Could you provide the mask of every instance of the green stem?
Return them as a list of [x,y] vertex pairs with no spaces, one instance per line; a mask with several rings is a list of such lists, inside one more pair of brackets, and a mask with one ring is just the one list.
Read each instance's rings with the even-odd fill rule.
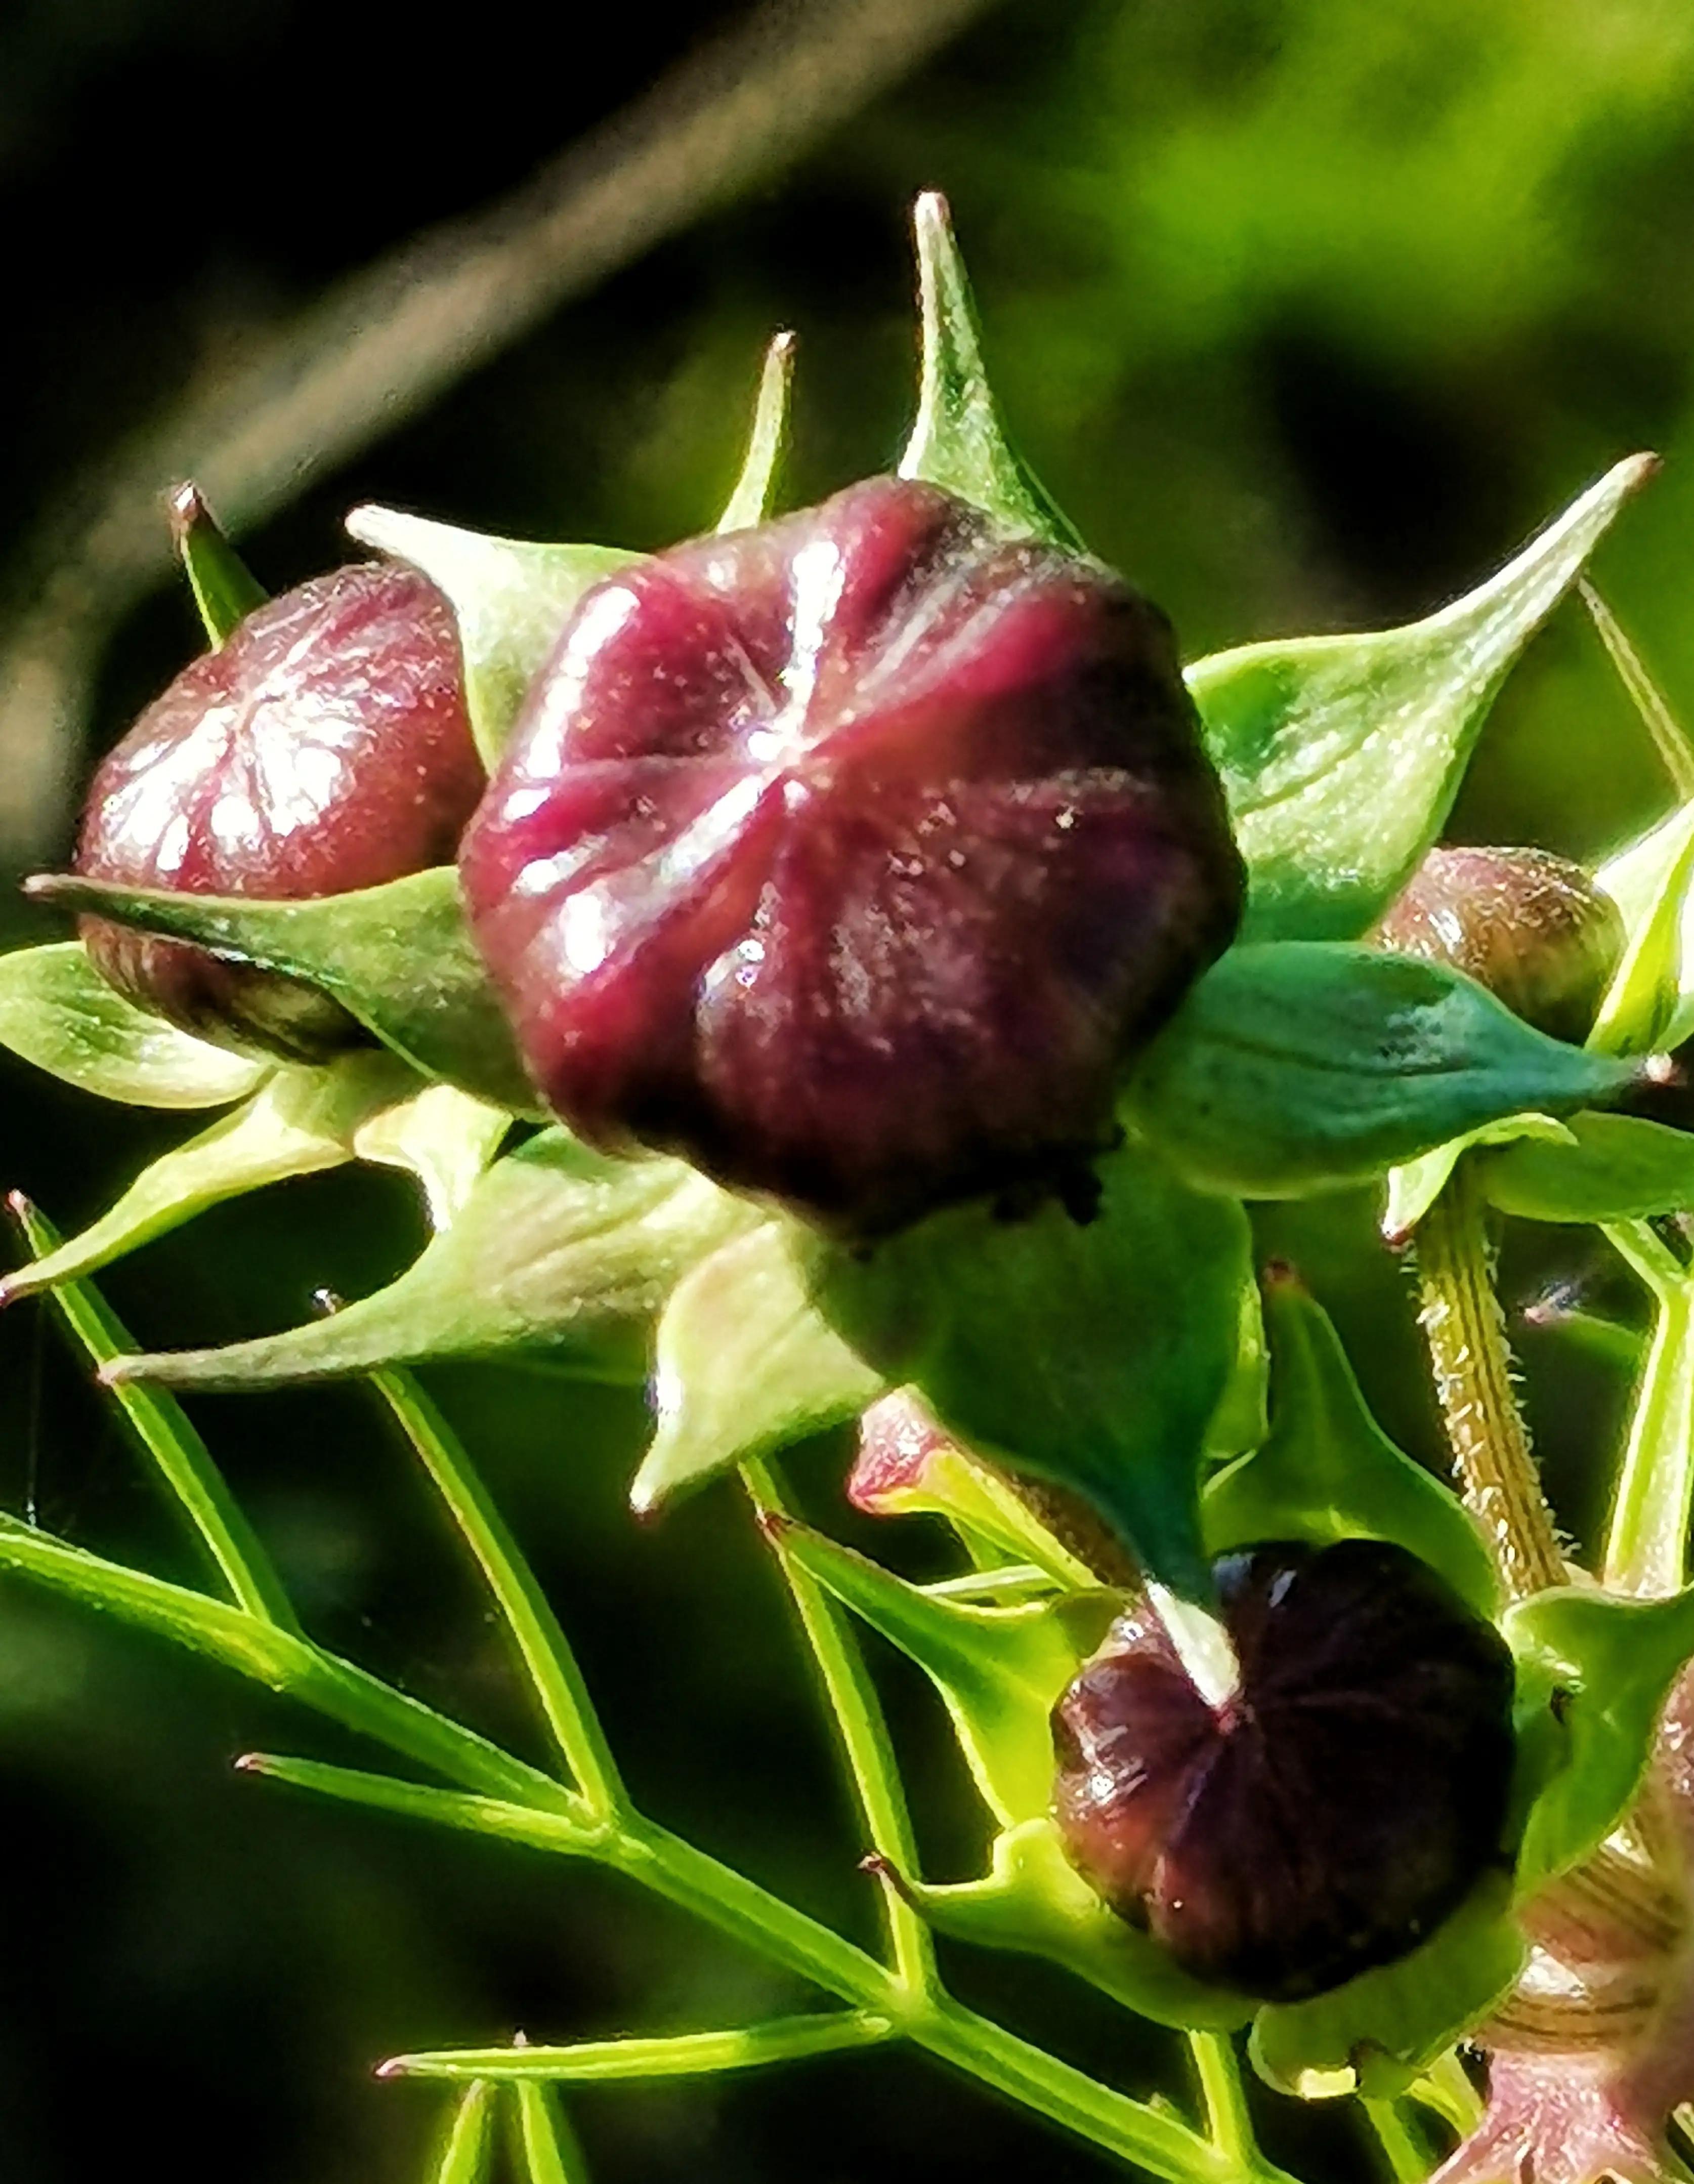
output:
[[[858,1645],[841,1609],[797,1563],[778,1534],[772,1540],[818,1671],[871,1847],[894,1871],[912,1876],[919,1871],[915,1839],[882,1708]],[[936,1981],[933,1942],[928,1926],[901,1892],[884,1885],[879,1893],[898,1978],[913,1993],[933,1990]],[[790,1516],[776,1467],[767,1460],[742,1466],[744,1482],[759,1518]]]
[[1245,2170],[1254,2165],[1260,2158],[1234,2045],[1228,2035],[1191,2030],[1188,2035],[1211,2137],[1218,2148]]
[[1694,1516],[1694,1283],[1645,1223],[1608,1227],[1608,1238],[1655,1295],[1656,1321],[1613,1505],[1602,1565],[1608,1588],[1651,1596],[1668,1596],[1683,1585],[1691,1516]]
[[466,1540],[516,1643],[551,1736],[585,1799],[599,1814],[621,1810],[627,1802],[610,1746],[564,1631],[511,1534],[447,1423],[410,1375],[395,1369],[373,1373],[371,1380],[396,1415]]
[[1484,1201],[1474,1169],[1463,1159],[1418,1228],[1418,1268],[1421,1300],[1420,1322],[1429,1352],[1436,1390],[1464,1501],[1490,1546],[1509,1596],[1519,1599],[1565,1582],[1565,1566],[1514,1390],[1503,1315],[1495,1290]]
[[1423,2184],[1434,2164],[1410,2120],[1391,2100],[1365,2098],[1361,2101],[1363,2110],[1387,2159],[1395,2184]]

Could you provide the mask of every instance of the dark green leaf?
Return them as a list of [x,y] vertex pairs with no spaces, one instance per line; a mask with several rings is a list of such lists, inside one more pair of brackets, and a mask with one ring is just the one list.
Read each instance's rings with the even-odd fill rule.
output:
[[1694,1208],[1694,1135],[1636,1117],[1591,1113],[1573,1117],[1566,1142],[1524,1140],[1492,1156],[1480,1165],[1487,1195],[1500,1210],[1522,1218],[1552,1223],[1613,1223]]
[[1118,1529],[1149,1572],[1188,1600],[1209,1599],[1211,1578],[1198,1534],[1197,1479],[1208,1426],[1240,1359],[1242,1285],[1251,1281],[1247,1223],[1238,1204],[1190,1190],[1145,1148],[1127,1146],[1099,1163],[1104,1193],[1096,1218],[1080,1225],[1056,1202],[1011,1221],[978,1204],[942,1213],[861,1255],[834,1249],[820,1258],[817,1300],[843,1336],[892,1384],[916,1384],[940,1421],[972,1446],[1079,1491]]
[[1290,1198],[1370,1180],[1484,1124],[1533,1109],[1558,1114],[1616,1097],[1638,1078],[1639,1066],[1570,1046],[1537,1033],[1468,978],[1435,963],[1346,944],[1289,942],[1234,947],[1196,983],[1174,1018],[1146,1051],[1126,1088],[1126,1114],[1195,1184],[1251,1198]]
[[221,956],[286,972],[333,995],[376,1037],[424,1072],[515,1114],[538,1116],[542,1112],[518,1057],[509,1028],[465,925],[455,869],[444,866],[357,893],[301,900],[258,900],[117,887],[71,875],[42,876],[26,883],[26,893],[76,909],[93,909],[122,924],[199,944]]
[[1574,580],[1627,499],[1655,472],[1656,459],[1638,454],[1618,465],[1491,580],[1423,622],[1385,632],[1259,643],[1206,659],[1187,671],[1212,757],[1223,779],[1250,876],[1247,938],[1352,939],[1366,931],[1404,884],[1444,825],[1479,730],[1505,676],[1529,638]]

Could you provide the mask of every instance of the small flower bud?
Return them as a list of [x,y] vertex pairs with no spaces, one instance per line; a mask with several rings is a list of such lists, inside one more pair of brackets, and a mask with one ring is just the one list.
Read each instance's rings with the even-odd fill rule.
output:
[[[484,784],[465,710],[456,626],[446,599],[425,577],[398,563],[344,566],[254,610],[217,649],[192,663],[145,711],[95,773],[75,861],[79,873],[127,886],[270,899],[300,898],[359,890],[449,861]],[[300,982],[86,916],[81,926],[92,961],[120,993],[198,1036],[311,1061],[365,1036],[336,1001]]]
[[1057,1187],[1111,1140],[1117,1076],[1235,930],[1242,872],[1164,617],[1104,566],[1008,533],[974,507],[930,485],[879,477],[783,521],[689,543],[609,579],[583,600],[537,685],[465,843],[461,865],[472,924],[538,1085],[561,1117],[595,1144],[679,1150],[722,1181],[774,1195],[848,1234],[884,1233],[947,1201],[1028,1183]]
[[1056,1822],[1072,1863],[1116,1912],[1151,1934],[1184,1969],[1207,1981],[1270,2000],[1298,2000],[1403,1954],[1440,1924],[1498,1855],[1513,1754],[1512,1658],[1502,1640],[1427,1567],[1399,1546],[1359,1539],[1323,1548],[1277,1541],[1223,1557],[1214,1575],[1241,1673],[1236,1691],[1214,1708],[1190,1681],[1161,1623],[1145,1605],[1124,1615],[1055,1708]]
[[1582,867],[1545,851],[1529,848],[1433,848],[1369,937],[1382,948],[1440,962],[1471,976],[1525,1021],[1548,1034],[1580,1045],[1590,1031],[1625,944],[1621,914]]

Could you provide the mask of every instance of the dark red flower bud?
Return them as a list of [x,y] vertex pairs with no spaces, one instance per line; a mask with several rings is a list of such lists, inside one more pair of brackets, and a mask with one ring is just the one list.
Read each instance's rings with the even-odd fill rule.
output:
[[1535,848],[1435,848],[1370,935],[1380,947],[1444,963],[1471,976],[1525,1021],[1552,1036],[1581,1044],[1591,1028],[1625,943],[1622,920],[1616,905],[1581,866]]
[[[142,715],[95,773],[75,862],[78,872],[126,885],[276,900],[355,891],[450,861],[485,783],[467,717],[455,621],[447,599],[421,575],[398,563],[350,565],[314,580],[250,613],[220,649],[196,660]],[[87,916],[81,928],[92,961],[119,990],[195,1034],[310,1060],[365,1036],[335,1000],[296,981]]]
[[561,1117],[595,1143],[677,1150],[727,1183],[770,1193],[850,1234],[874,1234],[947,1201],[1016,1182],[1059,1179],[1109,1142],[1115,1077],[1235,930],[1242,872],[1164,617],[1105,567],[1006,533],[980,511],[932,486],[879,477],[783,521],[689,543],[610,578],[584,599],[537,686],[465,845],[462,868],[472,922],[538,1085]]
[[1224,1557],[1215,1570],[1224,1617],[1241,1663],[1239,1690],[1215,1710],[1190,1682],[1158,1619],[1145,1607],[1125,1614],[1056,1708],[1056,1819],[1070,1858],[1104,1899],[1198,1978],[1268,2000],[1297,2000],[1403,1954],[1453,1909],[1498,1854],[1513,1754],[1512,1658],[1502,1638],[1424,1563],[1394,1545],[1352,1540],[1324,1549],[1273,1542]]

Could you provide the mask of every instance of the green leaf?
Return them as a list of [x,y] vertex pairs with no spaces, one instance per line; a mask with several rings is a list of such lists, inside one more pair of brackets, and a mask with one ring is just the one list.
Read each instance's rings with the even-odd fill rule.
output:
[[520,2080],[513,2088],[515,2150],[527,2184],[588,2184],[588,2171],[583,2152],[569,2122],[544,2084],[533,2080]]
[[[1617,1478],[1603,1561],[1604,1582],[1613,1591],[1665,1596],[1680,1591],[1686,1578],[1691,1513],[1694,1509],[1694,1278],[1650,1228],[1632,1225],[1608,1229],[1609,1240],[1651,1290],[1656,1303],[1655,1327],[1633,1408],[1622,1466]],[[1634,1336],[1635,1362],[1640,1362],[1641,1340]]]
[[268,595],[250,572],[222,531],[198,488],[191,482],[181,485],[170,494],[170,510],[173,540],[188,580],[212,649],[220,649],[247,616],[267,600]]
[[1195,985],[1171,1022],[1147,1050],[1125,1089],[1125,1113],[1194,1184],[1249,1198],[1288,1198],[1360,1184],[1481,1126],[1533,1110],[1557,1114],[1614,1098],[1637,1080],[1640,1066],[1568,1045],[1534,1030],[1470,979],[1439,964],[1354,944],[1286,942],[1232,948]]
[[472,2083],[462,2097],[450,2122],[434,2172],[432,2184],[481,2184],[488,2173],[493,2142],[493,2092],[491,2086]]
[[900,1884],[937,1932],[978,1946],[1043,1958],[1063,1967],[1146,2019],[1167,2026],[1232,2031],[1251,2020],[1253,2002],[1192,1979],[1176,1966],[1151,1938],[1112,1914],[1068,1864],[1050,1819],[1028,1820],[997,1837],[990,1874],[978,1882],[937,1886],[902,1880]]
[[1684,810],[1662,844],[1656,886],[1647,886],[1624,917],[1627,944],[1586,1042],[1597,1050],[1611,1053],[1646,1053],[1674,1042],[1674,1028],[1683,1002],[1684,930],[1694,904],[1694,805]]
[[437,1229],[447,1228],[463,1208],[512,1127],[512,1115],[446,1084],[434,1083],[408,1099],[377,1112],[354,1131],[353,1150],[360,1161],[400,1168],[414,1175],[422,1186],[432,1225]]
[[972,503],[1017,532],[1069,551],[1084,551],[1079,537],[1008,443],[984,365],[976,310],[944,197],[926,192],[916,200],[913,219],[919,273],[922,344],[918,411],[898,475],[936,485]]
[[1245,933],[1248,939],[1346,939],[1362,935],[1399,892],[1444,826],[1479,727],[1505,676],[1526,643],[1578,574],[1627,499],[1656,471],[1657,459],[1640,454],[1617,465],[1491,580],[1425,621],[1386,632],[1263,642],[1209,657],[1187,671],[1212,755],[1223,777],[1251,880]]
[[476,2077],[508,2082],[612,2082],[696,2076],[763,2067],[885,2042],[894,2031],[889,2020],[869,2011],[816,2013],[744,2027],[652,2037],[640,2036],[551,2047],[533,2044],[476,2050],[454,2050],[397,2057],[381,2067],[382,2076],[412,2075],[454,2081]]
[[234,1762],[237,1771],[365,1809],[479,1835],[492,1841],[563,1855],[591,1856],[605,1849],[606,1838],[601,1825],[505,1798],[416,1783],[392,1775],[270,1753],[248,1752]]
[[417,1086],[416,1073],[390,1054],[366,1051],[344,1056],[323,1067],[277,1067],[250,1100],[198,1136],[151,1163],[104,1216],[47,1256],[0,1281],[0,1306],[70,1278],[89,1273],[176,1228],[215,1204],[276,1182],[334,1167],[352,1159],[357,1132]]
[[1564,1732],[1564,1761],[1541,1786],[1530,1809],[1517,1860],[1517,1888],[1520,1900],[1530,1898],[1543,1883],[1578,1865],[1610,1835],[1634,1800],[1652,1752],[1659,1713],[1678,1671],[1694,1652],[1694,1587],[1664,1600],[1636,1600],[1572,1586],[1543,1592],[1509,1607],[1502,1627],[1518,1663],[1520,1689],[1531,1704],[1541,1693],[1562,1692],[1557,1708]]
[[1078,1490],[1118,1529],[1149,1574],[1188,1600],[1210,1598],[1210,1573],[1198,1534],[1197,1476],[1208,1427],[1240,1360],[1242,1286],[1251,1282],[1249,1232],[1240,1205],[1190,1190],[1145,1148],[1126,1145],[1098,1163],[1103,1192],[1098,1215],[1082,1225],[1050,1201],[1023,1220],[1002,1220],[982,1203],[947,1211],[861,1255],[832,1246],[821,1251],[815,1294],[833,1325],[890,1384],[916,1384],[941,1424],[984,1453]]
[[1007,1607],[980,1606],[924,1591],[843,1545],[788,1519],[780,1525],[783,1548],[794,1563],[925,1671],[943,1698],[976,1783],[994,1815],[1006,1826],[1045,1814],[1051,1802],[1054,1769],[1050,1711],[1086,1658],[1096,1648],[1122,1602],[1121,1596],[1099,1590]]
[[1385,1240],[1394,1248],[1405,1244],[1446,1187],[1463,1154],[1476,1148],[1510,1144],[1526,1139],[1566,1145],[1574,1142],[1571,1128],[1552,1117],[1529,1112],[1481,1126],[1390,1171],[1385,1206],[1379,1225]]
[[227,1105],[252,1093],[276,1065],[192,1037],[125,1000],[95,970],[80,941],[13,951],[0,956],[0,1044],[55,1077],[99,1096],[132,1105],[189,1110]]
[[1502,1876],[1490,1875],[1425,1942],[1394,1964],[1377,1968],[1307,2002],[1264,2007],[1256,2019],[1249,2051],[1256,2068],[1271,2086],[1307,2098],[1323,2098],[1358,2089],[1376,2098],[1401,2092],[1458,2039],[1483,2022],[1516,1982],[1527,1955],[1527,1943],[1507,1913],[1508,1887]]
[[1563,1143],[1524,1141],[1489,1158],[1481,1167],[1487,1197],[1499,1210],[1518,1217],[1548,1223],[1615,1223],[1694,1208],[1694,1135],[1634,1117],[1589,1113],[1573,1117]]
[[1267,1539],[1296,1539],[1321,1546],[1354,1536],[1401,1545],[1435,1568],[1477,1612],[1491,1618],[1500,1607],[1499,1586],[1491,1557],[1474,1524],[1453,1494],[1392,1445],[1371,1416],[1330,1318],[1291,1273],[1278,1270],[1265,1279],[1264,1304],[1271,1355],[1271,1429],[1265,1442],[1210,1480],[1201,1502],[1207,1551],[1216,1555]]
[[303,900],[259,900],[120,888],[71,875],[43,875],[25,883],[26,894],[165,936],[196,942],[220,955],[281,972],[329,993],[381,1040],[422,1072],[517,1115],[539,1117],[542,1110],[521,1064],[506,1020],[467,929],[454,867],[440,866],[366,890]]
[[393,1284],[331,1316],[282,1334],[211,1350],[171,1352],[120,1360],[103,1377],[190,1386],[248,1389],[343,1375],[431,1358],[521,1352],[582,1378],[637,1382],[645,1376],[652,1320],[682,1273],[708,1250],[757,1217],[755,1211],[673,1159],[615,1160],[590,1151],[557,1128],[536,1136],[489,1168],[455,1220]]
[[804,1262],[809,1247],[792,1222],[766,1218],[744,1234],[731,1236],[683,1276],[666,1303],[659,1324],[653,1386],[657,1430],[632,1488],[632,1505],[639,1514],[649,1513],[672,1496],[722,1471],[858,1415],[883,1390],[883,1380],[836,1333],[812,1301]]
[[587,593],[606,577],[644,557],[625,549],[590,545],[535,543],[486,536],[377,506],[354,509],[346,519],[346,529],[357,542],[417,567],[445,593],[454,610],[465,660],[468,710],[479,750],[491,769],[499,756],[529,686],[545,663],[571,613]]
[[[1668,1050],[1681,1045],[1694,1033],[1694,891],[1678,882],[1686,871],[1694,805],[1680,805],[1647,833],[1614,855],[1595,874],[1596,883],[1615,900],[1632,939],[1646,933],[1669,900],[1680,898],[1681,907],[1675,937],[1676,1005],[1669,1025],[1662,1031],[1658,1044]],[[1653,937],[1662,966],[1666,960],[1666,944],[1662,930]]]
[[757,525],[767,518],[786,434],[796,337],[790,332],[781,332],[772,339],[766,354],[748,446],[741,472],[716,528],[722,533]]

